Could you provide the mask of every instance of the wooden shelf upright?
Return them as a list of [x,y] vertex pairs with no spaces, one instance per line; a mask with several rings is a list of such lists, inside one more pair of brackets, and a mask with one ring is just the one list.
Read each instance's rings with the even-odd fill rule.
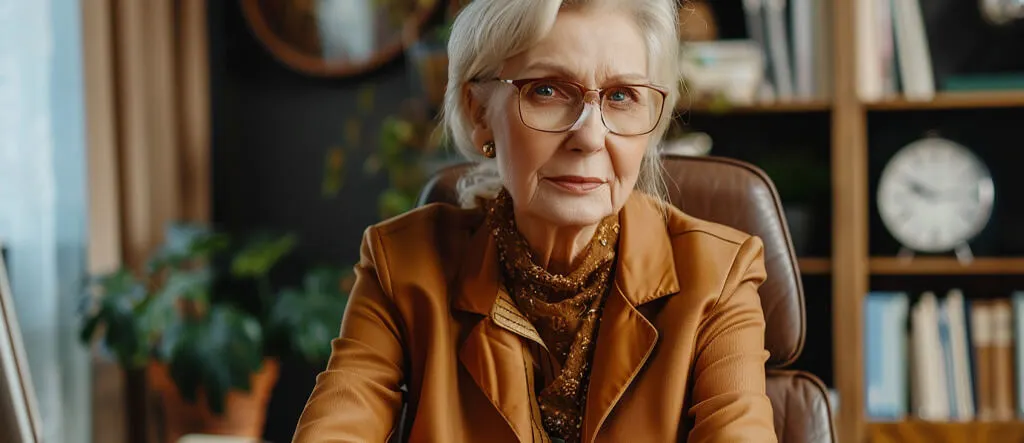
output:
[[836,422],[840,442],[862,442],[865,438],[863,407],[864,403],[862,326],[863,322],[862,298],[869,288],[868,247],[869,243],[868,170],[867,128],[865,109],[857,94],[855,2],[851,0],[833,0],[833,99],[832,128],[833,244],[833,358],[835,387],[839,396],[838,414]]

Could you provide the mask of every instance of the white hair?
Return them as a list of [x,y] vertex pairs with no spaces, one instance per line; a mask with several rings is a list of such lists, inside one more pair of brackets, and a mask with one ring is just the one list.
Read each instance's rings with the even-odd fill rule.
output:
[[[497,77],[506,60],[536,44],[550,31],[562,6],[597,7],[613,7],[631,14],[644,36],[651,80],[668,91],[666,110],[653,133],[641,166],[636,188],[662,201],[666,199],[666,186],[662,178],[658,147],[672,119],[672,111],[679,95],[679,79],[678,68],[679,38],[678,28],[680,0],[474,0],[462,10],[454,22],[448,46],[449,59],[447,88],[442,113],[446,134],[462,156],[477,164],[459,182],[457,188],[461,204],[465,207],[475,206],[478,197],[491,198],[501,189],[502,183],[495,160],[484,157],[472,141],[473,121],[466,108],[466,88],[474,80]],[[486,106],[489,113],[502,107],[493,102]]]

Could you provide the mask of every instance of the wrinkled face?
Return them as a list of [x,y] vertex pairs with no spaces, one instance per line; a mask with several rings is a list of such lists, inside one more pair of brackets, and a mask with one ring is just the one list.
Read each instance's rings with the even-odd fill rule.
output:
[[[523,215],[559,226],[590,226],[622,208],[634,188],[651,135],[619,135],[611,132],[602,120],[609,121],[609,114],[628,109],[631,100],[636,100],[628,91],[613,89],[605,93],[605,108],[601,108],[599,95],[594,92],[585,93],[583,101],[589,103],[578,120],[569,112],[569,129],[561,132],[547,132],[536,129],[540,121],[551,122],[559,118],[544,106],[565,99],[569,89],[548,83],[521,84],[522,91],[512,84],[498,82],[493,102],[503,106],[474,129],[474,141],[478,147],[490,140],[495,141],[500,174],[515,203],[517,216]],[[568,9],[560,12],[552,31],[534,47],[508,60],[498,78],[510,80],[546,78],[563,79],[578,83],[587,89],[599,89],[622,85],[649,84],[646,46],[641,33],[631,18],[617,11],[597,9],[589,10]],[[520,104],[523,94],[531,98],[535,106]],[[620,116],[617,121],[629,124],[629,120]]]

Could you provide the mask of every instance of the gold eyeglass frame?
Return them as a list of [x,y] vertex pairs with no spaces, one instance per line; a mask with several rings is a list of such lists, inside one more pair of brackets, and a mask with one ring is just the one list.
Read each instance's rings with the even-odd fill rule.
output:
[[[494,81],[511,85],[516,88],[520,119],[525,126],[537,131],[549,133],[563,133],[568,131],[575,123],[567,125],[565,128],[557,130],[546,130],[536,128],[526,122],[523,116],[522,103],[522,87],[534,82],[547,81],[559,82],[575,86],[584,98],[588,92],[597,92],[599,99],[598,106],[601,111],[601,117],[602,123],[611,133],[625,137],[640,136],[649,134],[655,130],[664,115],[666,102],[668,101],[668,92],[660,86],[652,84],[632,83],[618,84],[596,89],[591,89],[576,81],[555,77],[537,77],[539,78],[509,79],[493,78],[488,80],[476,81],[476,83]],[[659,93],[662,98],[661,109],[651,128],[644,132],[633,134],[622,134],[611,129],[605,119],[603,104],[608,90],[625,87],[643,87],[651,89]],[[576,116],[576,120],[584,113],[585,105],[580,110],[580,114]]]

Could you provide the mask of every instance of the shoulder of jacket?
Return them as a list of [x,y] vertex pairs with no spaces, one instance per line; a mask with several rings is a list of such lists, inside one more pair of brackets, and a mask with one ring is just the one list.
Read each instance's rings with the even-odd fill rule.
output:
[[383,237],[402,237],[429,234],[438,234],[437,229],[454,231],[475,229],[482,220],[482,212],[478,209],[466,209],[445,203],[431,203],[375,224],[371,228]]
[[483,212],[478,209],[465,209],[445,203],[433,203],[412,210],[373,225],[367,228],[367,236],[383,254],[393,256],[398,253],[407,253],[411,251],[422,253],[431,250],[443,249],[441,245],[449,245],[463,241],[479,227],[483,220]]
[[667,222],[677,273],[684,268],[691,272],[698,269],[704,280],[714,292],[729,291],[743,276],[752,271],[756,274],[763,271],[763,241],[758,237],[723,224],[700,219],[673,208],[669,211]]
[[670,238],[674,239],[684,236],[697,236],[712,244],[719,243],[723,247],[738,247],[751,239],[752,235],[729,226],[695,217],[684,212],[673,206],[668,211],[668,217],[667,224]]
[[453,270],[453,265],[462,254],[470,239],[483,222],[483,211],[476,209],[464,209],[450,204],[436,203],[420,207],[368,227],[364,235],[365,247],[369,249],[369,258],[380,274],[387,276],[391,283],[398,285],[408,279],[414,280],[429,273],[450,274]]

